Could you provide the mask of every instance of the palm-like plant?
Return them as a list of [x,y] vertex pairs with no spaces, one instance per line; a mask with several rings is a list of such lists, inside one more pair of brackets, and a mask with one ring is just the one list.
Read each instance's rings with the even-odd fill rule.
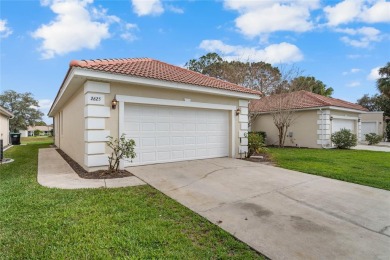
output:
[[377,81],[377,87],[380,92],[384,95],[390,98],[390,62],[388,62],[385,66],[379,69],[379,75],[381,76]]

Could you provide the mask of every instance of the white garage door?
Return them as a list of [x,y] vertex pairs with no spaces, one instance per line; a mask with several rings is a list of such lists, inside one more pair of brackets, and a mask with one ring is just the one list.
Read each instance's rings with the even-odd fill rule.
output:
[[361,136],[362,140],[365,140],[365,134],[374,133],[378,134],[378,130],[377,127],[376,122],[362,122],[361,125]]
[[332,133],[338,132],[339,131],[344,128],[350,130],[351,130],[351,132],[355,133],[355,126],[356,122],[355,120],[341,119],[333,119],[332,122]]
[[229,124],[228,111],[190,108],[148,105],[130,104],[125,104],[124,119],[124,132],[128,138],[134,139],[136,143],[136,149],[137,156],[132,163],[126,162],[125,166],[168,162],[228,156],[229,146]]

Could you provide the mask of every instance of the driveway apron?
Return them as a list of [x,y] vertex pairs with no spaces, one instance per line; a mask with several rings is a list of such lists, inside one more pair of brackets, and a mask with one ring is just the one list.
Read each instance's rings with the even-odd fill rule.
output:
[[209,220],[258,251],[272,259],[390,259],[390,192],[373,188],[261,164],[228,158],[211,159],[142,166],[128,168],[133,174],[170,197]]

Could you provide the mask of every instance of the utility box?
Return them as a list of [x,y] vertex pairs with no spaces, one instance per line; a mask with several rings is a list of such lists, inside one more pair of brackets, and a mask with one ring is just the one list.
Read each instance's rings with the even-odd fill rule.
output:
[[11,138],[11,144],[14,145],[18,145],[22,144],[20,142],[21,134],[19,133],[12,133],[10,134]]

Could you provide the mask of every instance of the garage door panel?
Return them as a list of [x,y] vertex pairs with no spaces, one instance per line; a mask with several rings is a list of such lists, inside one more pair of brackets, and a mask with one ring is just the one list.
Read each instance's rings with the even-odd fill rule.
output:
[[354,133],[355,131],[355,126],[356,122],[355,120],[341,119],[333,119],[332,124],[332,133],[334,133],[339,131],[342,129],[347,129]]
[[[199,109],[190,108],[125,104],[124,131],[128,138],[134,139],[136,143],[135,149],[137,156],[132,165],[195,159],[228,156],[229,142],[229,119],[227,111]],[[131,164],[125,163],[126,167]]]
[[170,138],[169,136],[167,137],[158,137],[157,140],[157,145],[158,147],[165,146],[169,146],[170,144]]
[[149,148],[150,147],[154,147],[156,146],[156,142],[155,137],[145,137],[141,138],[141,147],[145,147]]

